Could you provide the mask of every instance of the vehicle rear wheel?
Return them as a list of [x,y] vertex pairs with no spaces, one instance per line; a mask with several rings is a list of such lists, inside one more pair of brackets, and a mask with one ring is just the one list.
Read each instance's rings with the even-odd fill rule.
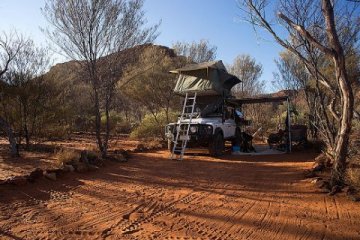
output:
[[217,132],[213,138],[209,145],[209,152],[211,156],[217,157],[223,155],[223,152],[225,148],[225,144],[223,136],[221,132]]

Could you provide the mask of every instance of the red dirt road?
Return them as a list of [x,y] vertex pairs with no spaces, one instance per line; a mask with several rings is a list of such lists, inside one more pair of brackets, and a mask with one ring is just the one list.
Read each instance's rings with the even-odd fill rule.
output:
[[107,163],[105,167],[95,172],[67,174],[54,182],[45,180],[19,187],[0,187],[0,239],[326,239],[330,240],[351,239],[360,239],[360,204],[351,202],[341,194],[333,197],[320,192],[310,181],[303,179],[302,171],[310,167],[315,155],[310,153],[298,153],[279,155],[251,157],[241,156],[226,156],[221,159],[215,159],[205,156],[186,156],[183,162],[167,160],[167,151],[134,154],[128,163]]

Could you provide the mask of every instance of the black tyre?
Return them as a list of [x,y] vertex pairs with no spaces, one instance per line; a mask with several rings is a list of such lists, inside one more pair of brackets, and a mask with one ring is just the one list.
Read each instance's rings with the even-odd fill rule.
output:
[[223,136],[223,135],[220,131],[216,133],[213,138],[209,145],[209,152],[211,156],[217,157],[223,155],[223,154],[225,148],[225,144]]

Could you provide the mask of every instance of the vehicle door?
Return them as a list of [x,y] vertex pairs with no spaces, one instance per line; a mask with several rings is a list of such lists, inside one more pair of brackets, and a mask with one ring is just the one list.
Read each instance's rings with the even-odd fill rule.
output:
[[224,128],[223,130],[224,134],[224,138],[229,138],[234,136],[235,135],[236,125],[234,114],[234,109],[229,107],[227,107],[225,114]]

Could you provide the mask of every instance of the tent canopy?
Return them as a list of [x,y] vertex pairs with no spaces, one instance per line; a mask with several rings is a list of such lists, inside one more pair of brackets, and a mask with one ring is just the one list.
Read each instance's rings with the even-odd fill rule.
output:
[[169,72],[179,74],[179,77],[175,87],[174,92],[182,95],[188,92],[197,92],[198,95],[221,95],[226,96],[230,95],[231,88],[235,85],[241,82],[237,77],[233,75],[228,73],[224,65],[221,60],[219,61],[207,62],[203,63],[195,64],[188,65],[182,68],[171,71]]

